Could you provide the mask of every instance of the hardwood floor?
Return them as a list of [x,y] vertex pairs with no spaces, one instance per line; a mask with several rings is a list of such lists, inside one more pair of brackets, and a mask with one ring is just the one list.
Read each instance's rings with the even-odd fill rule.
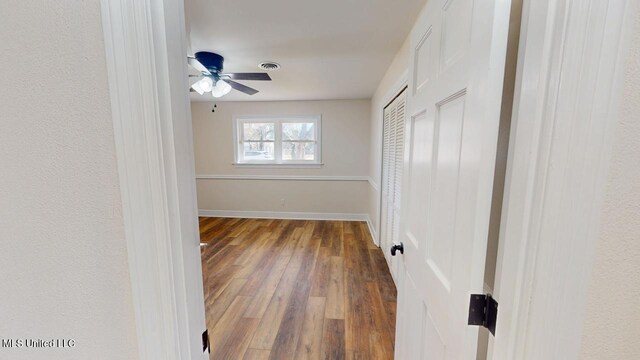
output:
[[371,241],[366,222],[212,218],[200,218],[201,241],[208,244],[201,248],[207,322],[211,346],[210,359],[393,359],[395,324],[396,290],[382,253]]

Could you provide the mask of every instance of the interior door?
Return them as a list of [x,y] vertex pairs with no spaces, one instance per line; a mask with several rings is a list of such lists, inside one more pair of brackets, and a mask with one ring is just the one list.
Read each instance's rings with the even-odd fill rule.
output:
[[429,0],[419,17],[411,33],[409,80],[407,103],[406,145],[404,149],[404,166],[401,221],[399,239],[404,248],[399,267],[398,278],[399,289],[396,359],[476,359],[478,327],[467,326],[470,293],[482,293],[485,258],[505,61],[510,4],[510,0]]

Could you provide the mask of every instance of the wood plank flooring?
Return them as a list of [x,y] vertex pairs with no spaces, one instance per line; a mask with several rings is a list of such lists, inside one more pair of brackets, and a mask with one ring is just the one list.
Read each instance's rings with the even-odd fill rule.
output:
[[393,359],[395,324],[396,290],[381,250],[373,244],[365,222],[285,220],[215,218],[200,218],[201,241],[207,244],[201,248],[206,311],[211,347],[211,359]]

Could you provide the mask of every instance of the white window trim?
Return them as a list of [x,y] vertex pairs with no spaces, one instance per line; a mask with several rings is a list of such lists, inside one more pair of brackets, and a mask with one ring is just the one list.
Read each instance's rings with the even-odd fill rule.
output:
[[[233,116],[233,145],[234,161],[233,165],[240,167],[269,167],[273,168],[288,167],[302,168],[307,167],[319,167],[323,165],[322,160],[322,138],[321,134],[322,126],[322,118],[321,114],[314,114],[312,115],[288,115],[284,116],[272,115],[251,115]],[[308,122],[312,120],[315,124],[314,128],[315,134],[316,151],[314,160],[290,161],[282,161],[282,123]],[[242,133],[240,129],[241,125],[247,122],[259,122],[271,122],[275,124],[274,148],[275,160],[258,161],[254,160],[247,162],[242,159],[243,149],[243,143],[241,137]]]

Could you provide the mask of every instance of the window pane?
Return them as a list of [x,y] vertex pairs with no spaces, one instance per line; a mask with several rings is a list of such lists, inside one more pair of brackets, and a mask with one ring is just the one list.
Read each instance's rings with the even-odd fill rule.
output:
[[254,161],[266,161],[275,159],[274,152],[274,142],[244,142],[244,160],[249,162]]
[[309,122],[291,123],[286,122],[282,124],[283,140],[315,140],[315,125],[313,122]]
[[311,161],[315,160],[315,142],[290,142],[284,141],[282,145],[282,159],[285,161]]
[[243,123],[243,140],[275,140],[274,123]]

